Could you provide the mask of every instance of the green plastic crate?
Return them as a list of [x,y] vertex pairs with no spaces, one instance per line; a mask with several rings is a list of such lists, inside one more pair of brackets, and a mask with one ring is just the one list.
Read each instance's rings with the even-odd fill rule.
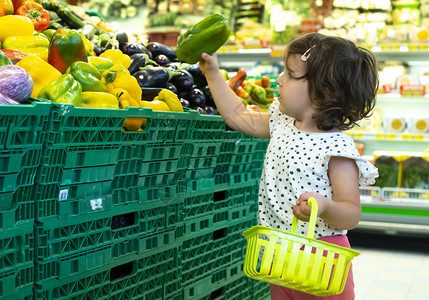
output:
[[35,218],[35,202],[32,197],[34,186],[25,186],[23,187],[19,187],[15,192],[0,193],[0,228],[7,229],[15,228],[21,223],[25,223],[29,221],[33,222]]
[[[84,252],[93,251],[100,247],[109,247],[109,255],[113,257],[112,249],[112,245],[121,243],[125,239],[137,239],[168,230],[174,230],[176,235],[177,228],[183,227],[183,198],[178,197],[167,205],[161,201],[154,202],[139,206],[135,204],[116,206],[114,210],[108,211],[101,211],[85,215],[59,219],[57,218],[47,218],[41,222],[36,223],[35,232],[36,242],[36,261],[40,263],[50,261],[67,260],[70,256],[77,255]],[[39,277],[38,280],[44,279]]]
[[[193,127],[198,113],[193,111],[185,112],[163,112],[153,111],[148,108],[128,107],[124,109],[106,109],[84,108],[76,108],[72,105],[64,104],[53,104],[51,111],[49,124],[47,141],[49,145],[73,146],[84,145],[110,145],[114,144],[131,145],[159,142],[170,142],[189,141],[191,137],[191,130]],[[126,118],[144,118],[147,120],[145,129],[141,131],[123,131],[122,126]]]
[[[170,299],[168,296],[172,289],[167,287],[171,278],[180,278],[181,258],[181,245],[176,245],[172,244],[158,250],[156,253],[147,254],[143,254],[138,257],[130,256],[124,256],[113,261],[107,262],[108,258],[103,249],[98,249],[92,253],[86,253],[94,258],[87,257],[86,261],[81,260],[86,256],[77,257],[73,257],[74,264],[70,262],[70,269],[84,268],[90,262],[98,261],[99,265],[92,264],[93,267],[81,272],[77,271],[70,275],[63,278],[57,277],[53,277],[48,280],[43,280],[35,282],[35,299],[142,299]],[[45,268],[44,272],[51,272],[50,269],[55,267],[54,265]],[[180,291],[182,289],[176,284]],[[62,265],[59,260],[58,265]]]
[[[8,193],[10,192],[15,193],[19,188],[33,185],[35,181],[34,180],[40,162],[42,149],[20,149],[18,150],[6,150],[0,151],[0,194]],[[0,210],[5,208],[5,204],[1,203],[0,206]]]
[[35,245],[34,240],[34,234],[33,229],[34,225],[34,221],[28,221],[20,224],[14,228],[4,228],[0,229],[0,276],[5,273],[15,270],[19,266],[24,264],[33,263],[34,257],[34,249]]
[[33,298],[34,269],[34,265],[32,261],[28,263],[22,264],[8,271],[0,272],[0,298],[9,300],[32,300]]
[[189,155],[193,148],[193,144],[180,142],[178,143],[163,142],[159,143],[149,143],[141,145],[126,145],[122,146],[119,155],[118,160],[140,160],[144,162],[156,161],[161,160],[167,160],[178,159],[184,155]]
[[210,206],[211,211],[205,213],[196,218],[185,218],[185,236],[188,238],[194,237],[230,225],[240,223],[244,220],[249,220],[256,219],[257,215],[257,203],[240,206],[230,207],[226,201],[222,203],[216,203]]
[[121,147],[121,145],[98,145],[88,146],[84,145],[82,146],[67,146],[63,147],[59,146],[47,146],[43,148],[40,164],[48,166],[61,166],[65,169],[102,166],[116,164],[119,158]]
[[244,258],[246,243],[241,234],[245,230],[256,224],[256,215],[229,222],[230,223],[223,227],[209,230],[205,230],[199,233],[188,234],[185,230],[185,237],[183,243],[183,253],[182,257],[183,261],[183,282],[185,287],[193,282],[199,281],[210,273],[220,269],[224,266],[236,262],[242,262]]
[[80,168],[74,168],[66,169],[61,166],[52,166],[44,165],[39,168],[37,175],[36,182],[42,184],[56,184],[60,186],[66,186],[71,185],[84,184],[94,182],[99,182],[112,181],[114,177],[116,165],[112,165],[96,166]]
[[222,117],[217,115],[199,115],[196,120],[194,127],[192,131],[192,140],[196,141],[205,140],[213,141],[216,140],[220,141],[224,139],[225,132],[225,128],[226,124]]
[[[243,262],[237,262],[224,266],[220,269],[214,272],[208,273],[205,277],[198,281],[190,284],[184,287],[183,292],[183,299],[230,299],[228,298],[224,298],[230,291],[230,284],[235,282],[243,278],[244,274],[242,272],[243,266]],[[246,290],[248,288],[242,285],[241,287]]]
[[[242,276],[230,283],[224,286],[224,296],[219,299],[244,300],[251,300],[255,299],[253,296],[252,290],[252,286],[250,282],[251,279],[247,277],[242,272]],[[265,298],[261,298],[261,300],[265,300]]]
[[126,267],[121,277],[111,282],[111,299],[170,299],[170,295],[177,293],[178,290],[181,291],[181,282],[180,277],[182,264],[181,261],[181,246],[168,249],[147,257],[139,259],[128,264],[128,271]]
[[7,149],[20,149],[24,148],[29,149],[41,149],[44,143],[51,105],[48,103],[42,103],[34,102],[30,104],[8,105],[0,105],[0,149],[4,150]]
[[204,180],[187,181],[187,190],[185,194],[184,207],[185,220],[200,217],[214,212],[219,209],[241,207],[251,204],[257,204],[258,196],[258,190],[259,182],[255,180],[248,182],[242,182],[235,185],[230,185],[216,186],[213,179],[202,179]]
[[257,280],[250,279],[250,283],[252,288],[252,294],[256,297],[258,297],[255,299],[268,299],[270,295],[270,284],[266,282]]
[[34,236],[34,221],[20,222],[16,227],[10,228],[4,228],[0,229],[0,299],[29,299],[32,294],[32,287],[34,280],[34,249],[35,245]]

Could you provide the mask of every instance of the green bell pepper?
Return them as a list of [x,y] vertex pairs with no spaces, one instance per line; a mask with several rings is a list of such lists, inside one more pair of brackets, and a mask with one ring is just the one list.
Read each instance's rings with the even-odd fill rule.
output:
[[175,50],[178,59],[190,64],[194,64],[201,60],[201,54],[205,52],[211,55],[219,49],[229,38],[231,31],[229,23],[223,15],[217,13],[209,16],[198,22],[192,26],[178,38],[177,46]]
[[73,75],[67,74],[62,75],[42,89],[37,97],[50,100],[57,103],[61,103],[72,104],[76,106],[80,106],[82,94],[82,88],[80,83],[74,79]]
[[267,99],[266,94],[267,94],[266,90],[262,87],[255,84],[249,81],[243,88],[249,94],[251,98],[256,104],[265,105],[269,104],[270,100]]
[[88,57],[88,60],[91,65],[97,68],[101,75],[103,72],[109,69],[114,65],[113,61],[107,58],[95,56],[92,56]]
[[43,33],[46,37],[49,41],[53,35],[54,34],[56,30],[54,29],[48,29],[44,31],[43,32]]
[[85,62],[79,61],[74,61],[67,70],[66,73],[72,75],[76,81],[80,83],[82,87],[82,91],[107,92],[106,85],[101,82],[101,75],[97,68],[90,64]]
[[63,74],[64,74],[69,66],[75,61],[81,61],[88,62],[87,54],[84,42],[80,34],[76,30],[72,29],[71,30],[65,29],[58,29],[52,36],[49,44],[48,63],[53,66]]
[[266,91],[264,88],[257,85],[254,85],[253,88],[250,93],[250,97],[256,102],[260,104],[265,105],[269,103],[269,102],[266,97]]

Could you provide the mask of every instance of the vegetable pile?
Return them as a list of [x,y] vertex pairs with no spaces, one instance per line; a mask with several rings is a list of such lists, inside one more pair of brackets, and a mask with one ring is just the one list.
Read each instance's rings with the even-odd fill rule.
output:
[[[42,0],[40,4],[30,1],[21,1],[15,0],[11,8],[0,10],[0,65],[4,65],[0,71],[0,103],[25,103],[29,97],[46,99],[53,102],[72,104],[77,107],[115,109],[121,109],[127,107],[145,107],[153,110],[183,112],[185,107],[196,110],[202,114],[218,114],[204,75],[197,64],[202,51],[213,53],[223,44],[230,34],[229,25],[222,15],[217,14],[207,17],[190,28],[179,40],[177,50],[157,42],[144,43],[140,41],[130,42],[126,33],[121,31],[112,31],[106,23],[88,15],[77,7],[46,0]],[[247,74],[241,69],[234,78],[228,79],[228,84],[243,100],[244,104],[262,110],[266,108],[273,99],[269,80],[258,81],[266,85],[264,87],[254,80],[246,80]],[[139,130],[145,126],[145,120],[140,118],[128,118],[124,125],[124,130]],[[190,60],[188,55],[193,49],[196,54]],[[212,41],[214,37],[219,37],[217,41]]]

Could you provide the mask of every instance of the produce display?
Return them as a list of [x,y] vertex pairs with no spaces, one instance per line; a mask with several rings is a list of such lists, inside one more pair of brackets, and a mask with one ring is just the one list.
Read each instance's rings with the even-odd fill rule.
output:
[[[16,64],[3,69],[15,69],[15,76],[6,75],[6,70],[0,74],[6,80],[0,93],[4,103],[13,103],[27,101],[29,97],[47,100],[58,103],[67,103],[79,107],[118,109],[129,107],[145,107],[153,110],[183,112],[184,108],[197,110],[201,114],[218,114],[204,75],[199,67],[198,62],[202,52],[214,53],[224,44],[231,34],[229,23],[222,14],[212,14],[193,25],[179,37],[176,50],[157,42],[144,43],[140,41],[130,42],[126,33],[109,31],[104,27],[93,23],[90,18],[83,16],[72,6],[51,1],[43,0],[41,4],[23,2],[17,12],[27,10],[25,15],[7,15],[0,17],[0,21],[12,23],[18,28],[0,36],[2,44],[2,64]],[[246,72],[243,68],[232,78],[224,77],[228,84],[250,110],[265,111],[276,96],[269,78],[255,79],[248,79]],[[145,128],[145,119],[127,118],[123,126],[125,130],[140,130]],[[26,88],[19,88],[19,96],[9,90],[17,90],[10,81],[19,79],[18,83]],[[45,16],[43,25],[35,23],[41,16]]]

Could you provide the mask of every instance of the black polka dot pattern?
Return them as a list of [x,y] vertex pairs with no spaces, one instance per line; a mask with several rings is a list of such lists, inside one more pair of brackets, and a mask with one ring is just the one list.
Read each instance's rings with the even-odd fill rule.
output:
[[[376,168],[366,160],[360,157],[352,139],[347,135],[341,132],[321,133],[309,133],[298,130],[294,125],[294,120],[279,112],[277,103],[273,103],[268,111],[271,115],[270,124],[271,139],[266,153],[260,185],[258,223],[261,225],[290,232],[293,216],[292,209],[296,201],[303,192],[316,191],[324,196],[332,199],[332,188],[328,176],[328,165],[330,157],[335,156],[347,157],[355,160],[360,172],[360,184],[372,184],[378,175]],[[331,226],[319,218],[317,222],[314,237],[318,238],[324,236],[338,234],[342,234],[346,232]],[[301,235],[307,235],[307,223],[299,222],[297,233]]]

